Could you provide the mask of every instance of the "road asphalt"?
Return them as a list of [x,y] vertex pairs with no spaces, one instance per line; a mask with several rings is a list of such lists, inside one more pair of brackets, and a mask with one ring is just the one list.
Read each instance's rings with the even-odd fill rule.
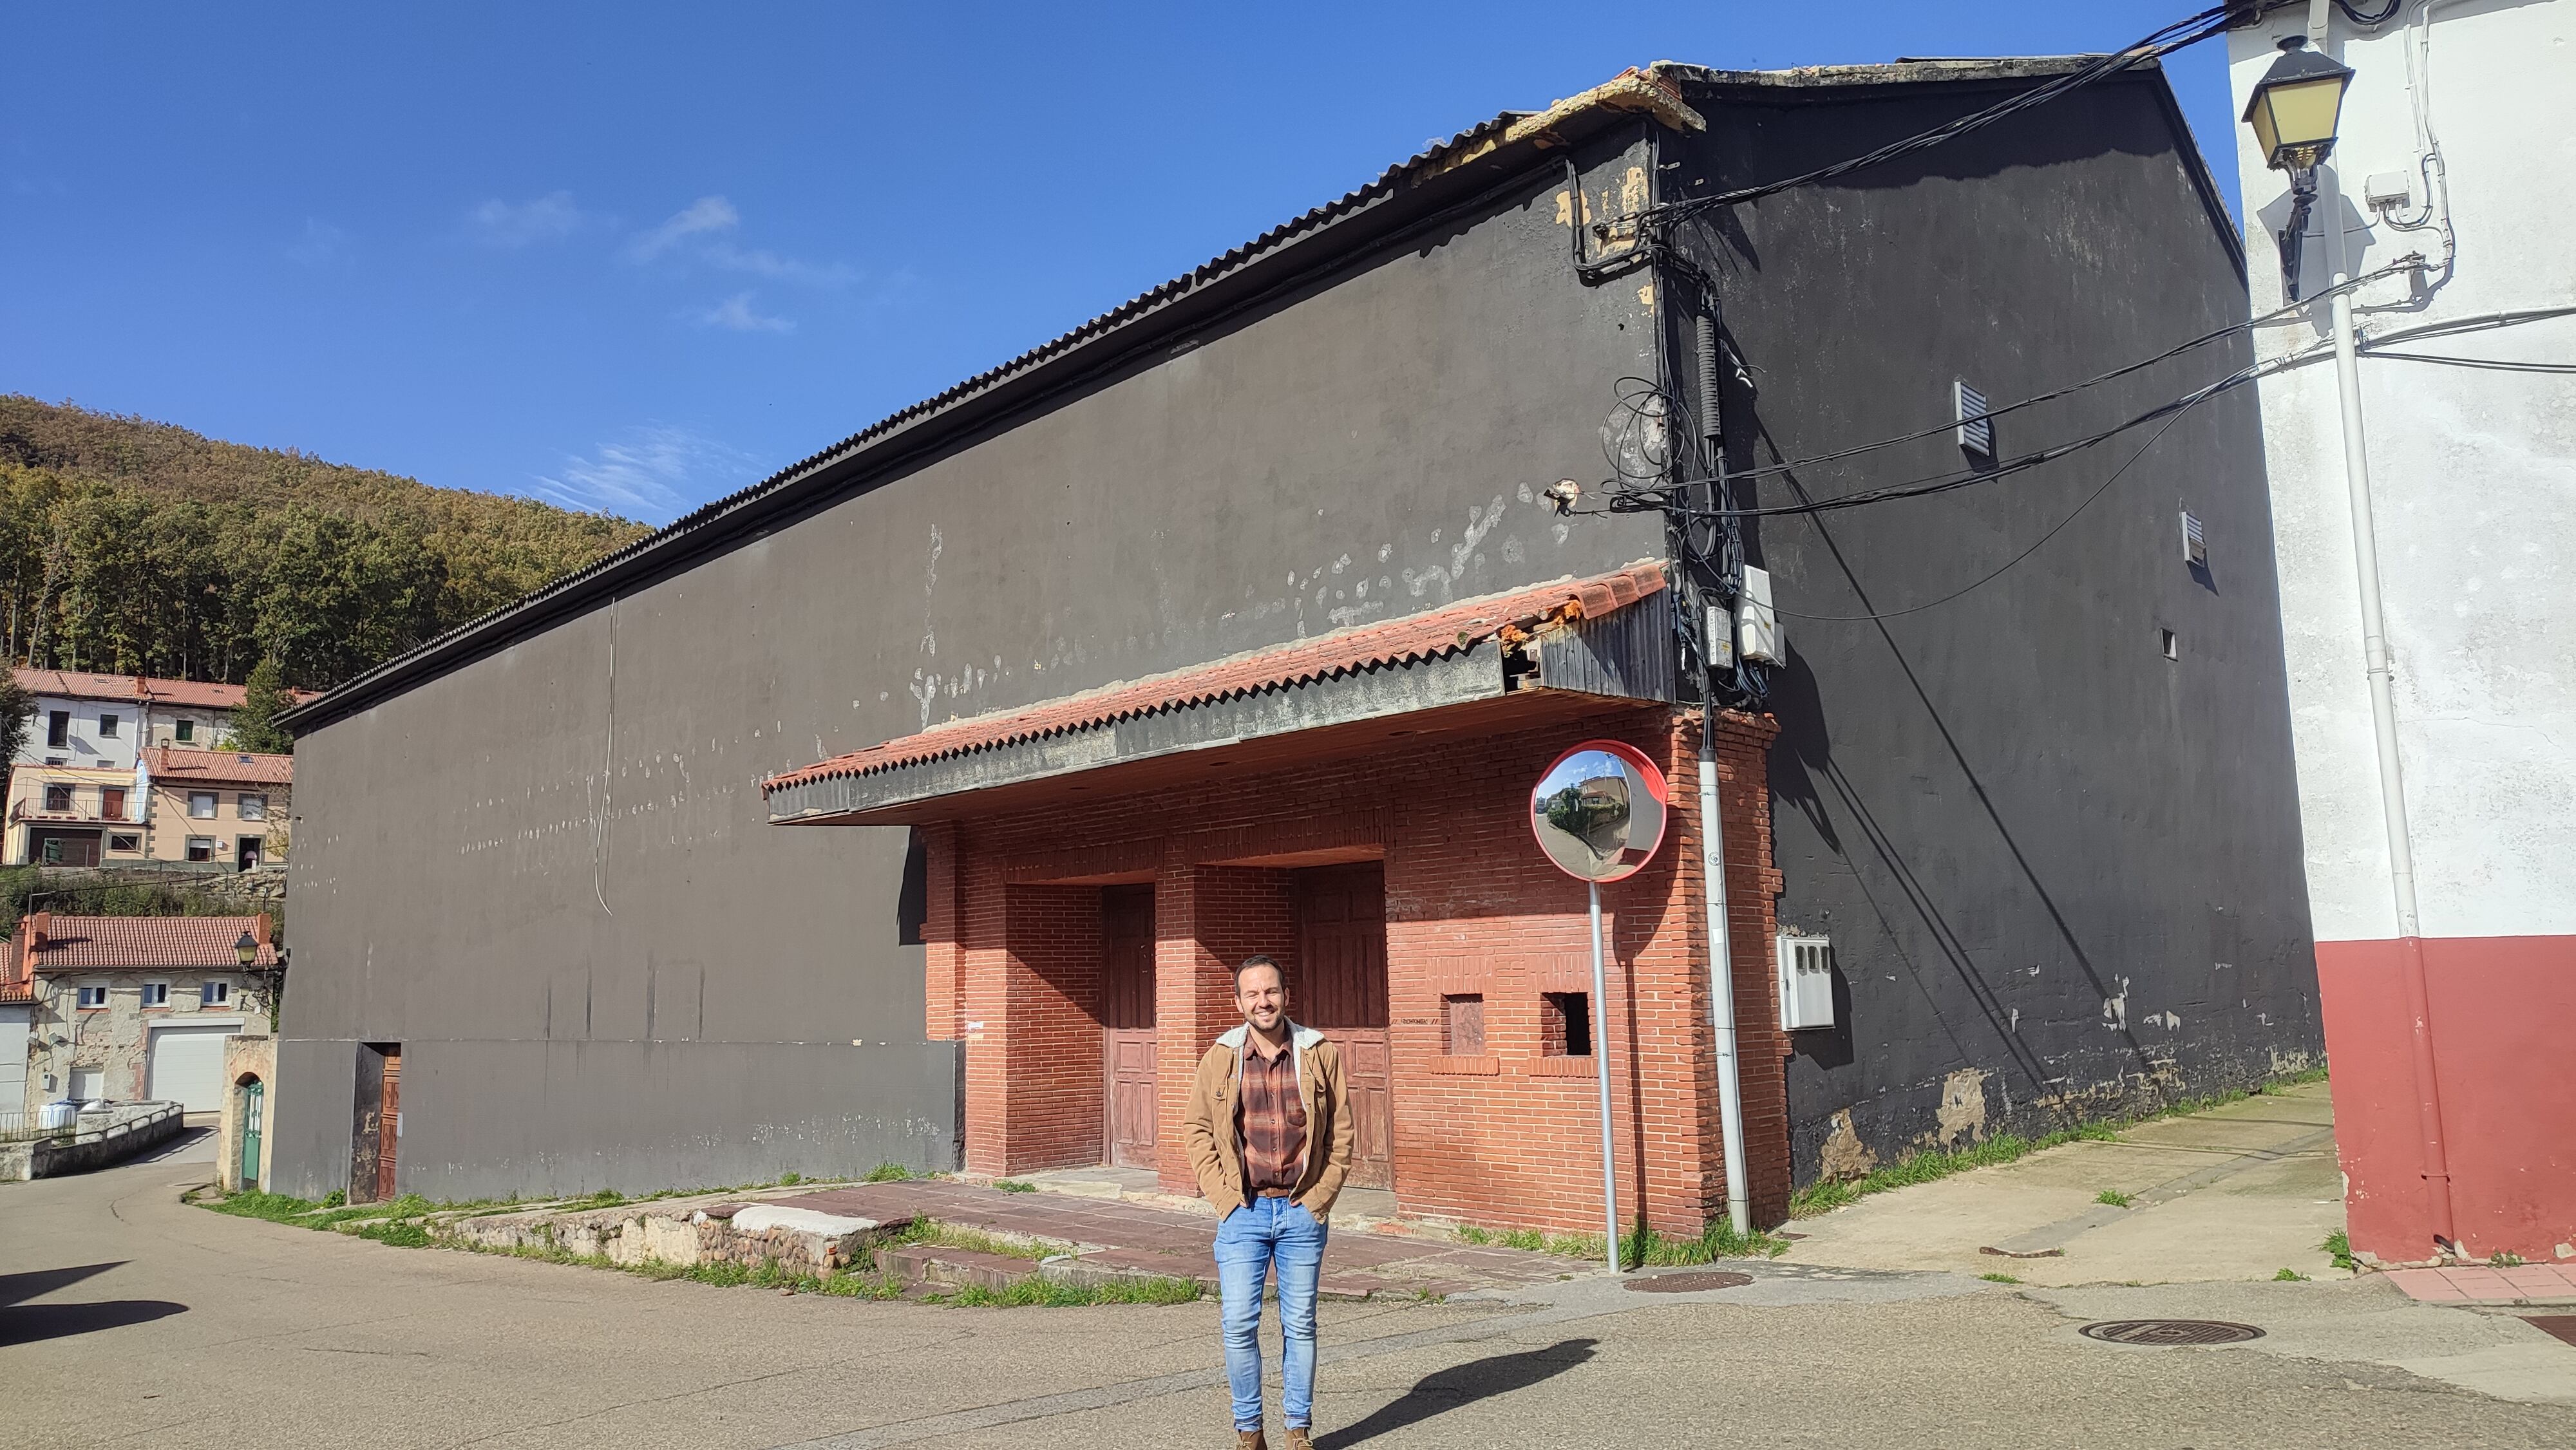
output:
[[[1229,1446],[1212,1306],[979,1309],[796,1296],[433,1249],[406,1249],[213,1214],[179,1201],[208,1175],[210,1147],[202,1134],[149,1162],[0,1189],[0,1380],[8,1389],[0,1446],[876,1447]],[[2377,1281],[2019,1288],[1955,1274],[1753,1263],[1754,1284],[1694,1294],[1640,1294],[1595,1278],[1465,1302],[1325,1305],[1318,1446],[1894,1446],[2576,1446],[2576,1350],[2512,1317],[2412,1303]],[[2212,1314],[2274,1331],[2242,1347],[2154,1349],[2101,1344],[2075,1333],[2089,1319]]]

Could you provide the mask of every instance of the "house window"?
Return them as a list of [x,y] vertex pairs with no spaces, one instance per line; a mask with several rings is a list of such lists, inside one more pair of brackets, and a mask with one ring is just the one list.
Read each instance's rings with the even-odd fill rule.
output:
[[56,710],[49,713],[47,731],[47,747],[57,749],[67,748],[71,713],[66,710]]
[[218,793],[209,791],[190,792],[188,814],[192,819],[214,819],[217,814]]
[[122,717],[113,713],[102,713],[99,717],[99,734],[101,739],[113,739],[118,738]]
[[228,981],[208,980],[201,985],[201,1004],[210,1008],[228,1005],[230,988]]
[[111,833],[108,838],[107,850],[116,853],[133,853],[141,851],[139,833]]
[[103,819],[120,820],[127,819],[127,790],[123,787],[101,787],[101,815]]
[[186,839],[185,860],[194,863],[212,863],[215,859],[215,841],[209,837],[190,837]]
[[1443,995],[1442,1050],[1449,1056],[1483,1056],[1485,1051],[1484,1001],[1481,994]]
[[143,985],[142,992],[141,1005],[147,1008],[167,1007],[169,999],[169,987],[167,983],[157,982],[150,982]]
[[238,798],[238,817],[244,820],[264,820],[267,801],[265,794],[243,793]]
[[1589,994],[1580,992],[1553,992],[1542,994],[1542,1051],[1545,1056],[1585,1057],[1592,1055],[1592,1015]]
[[180,743],[189,743],[194,740],[195,722],[189,719],[179,719],[175,725],[175,738]]
[[68,813],[72,808],[72,786],[65,784],[49,784],[44,787],[44,810],[50,813]]
[[85,1009],[103,1008],[107,1006],[107,988],[102,985],[86,985],[78,988],[77,1002],[79,1007]]

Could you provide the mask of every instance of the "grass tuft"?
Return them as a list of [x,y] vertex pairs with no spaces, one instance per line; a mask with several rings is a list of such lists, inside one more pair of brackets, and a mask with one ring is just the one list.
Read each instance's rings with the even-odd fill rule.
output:
[[1988,1272],[1979,1276],[1982,1280],[2004,1284],[2019,1284],[2023,1281],[2010,1274],[1998,1272]]
[[2133,1196],[2119,1191],[2107,1189],[2098,1194],[2095,1201],[2099,1204],[2126,1209],[2134,1202]]
[[955,1307],[1076,1307],[1107,1304],[1165,1305],[1191,1302],[1203,1297],[1203,1287],[1195,1280],[1171,1277],[1119,1278],[1092,1284],[1077,1284],[1031,1275],[996,1291],[975,1285],[965,1286],[941,1301]]
[[912,1171],[903,1165],[889,1162],[880,1164],[868,1173],[862,1181],[872,1183],[909,1181],[915,1176]]
[[2300,1273],[2290,1267],[2282,1267],[2274,1277],[2274,1282],[2309,1282],[2310,1276]]
[[2352,1272],[2360,1272],[2361,1265],[2351,1252],[2347,1231],[2338,1229],[2328,1234],[2319,1247],[2328,1254],[2335,1267]]
[[1019,1180],[1002,1179],[995,1182],[993,1186],[998,1190],[1007,1193],[1021,1194],[1038,1192],[1036,1184]]

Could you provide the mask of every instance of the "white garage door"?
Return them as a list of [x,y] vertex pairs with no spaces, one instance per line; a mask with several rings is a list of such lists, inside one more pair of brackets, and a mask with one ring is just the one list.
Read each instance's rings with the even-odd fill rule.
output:
[[241,1024],[235,1023],[157,1027],[151,1032],[146,1093],[152,1099],[180,1101],[190,1113],[219,1111],[222,1100],[223,1043],[226,1037],[239,1033]]

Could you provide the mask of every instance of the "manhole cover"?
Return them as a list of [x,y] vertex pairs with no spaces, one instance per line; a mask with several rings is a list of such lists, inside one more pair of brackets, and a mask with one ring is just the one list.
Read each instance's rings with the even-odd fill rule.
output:
[[1655,1293],[1675,1293],[1725,1289],[1747,1285],[1753,1282],[1752,1276],[1743,1273],[1724,1271],[1705,1271],[1655,1275],[1630,1279],[1625,1285],[1631,1291]]
[[2218,1321],[2156,1319],[2098,1322],[2081,1326],[2079,1334],[2105,1342],[2147,1346],[2182,1346],[2236,1343],[2263,1337],[2265,1331],[2250,1325]]

